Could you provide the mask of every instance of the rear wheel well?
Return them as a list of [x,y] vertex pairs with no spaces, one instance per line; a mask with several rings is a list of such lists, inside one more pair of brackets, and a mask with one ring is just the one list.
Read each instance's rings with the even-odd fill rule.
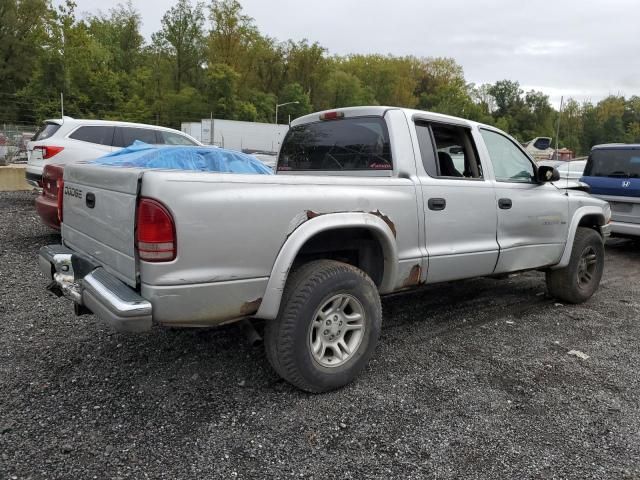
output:
[[353,265],[366,273],[379,288],[384,277],[384,252],[380,242],[369,229],[356,227],[335,229],[321,232],[308,239],[296,255],[292,266],[292,270],[311,261],[323,259],[330,259]]

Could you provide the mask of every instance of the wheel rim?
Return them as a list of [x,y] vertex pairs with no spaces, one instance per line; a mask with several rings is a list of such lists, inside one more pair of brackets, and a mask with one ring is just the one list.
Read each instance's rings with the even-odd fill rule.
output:
[[589,285],[593,279],[597,266],[597,255],[595,249],[589,246],[583,250],[578,266],[577,277],[577,282],[579,287],[585,287]]
[[361,344],[365,331],[365,315],[363,306],[355,297],[349,294],[343,293],[331,297],[318,308],[313,318],[313,322],[309,334],[309,347],[314,361],[324,367],[335,368],[347,362],[357,351]]

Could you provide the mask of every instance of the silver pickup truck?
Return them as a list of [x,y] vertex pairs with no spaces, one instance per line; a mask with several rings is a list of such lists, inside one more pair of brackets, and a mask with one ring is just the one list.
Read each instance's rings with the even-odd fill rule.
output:
[[537,166],[516,141],[496,128],[457,118],[408,109],[381,107],[354,107],[312,114],[295,120],[281,146],[276,175],[252,175],[108,167],[88,164],[66,166],[64,174],[62,244],[42,247],[39,259],[42,271],[51,279],[49,290],[73,299],[76,313],[92,312],[119,331],[144,331],[155,325],[205,327],[251,318],[265,319],[264,341],[268,359],[280,376],[302,389],[318,393],[343,386],[356,377],[374,352],[382,321],[380,296],[429,284],[536,269],[545,272],[549,293],[565,302],[578,303],[587,300],[597,288],[603,271],[604,245],[611,213],[608,204],[583,192],[556,188],[557,170]]

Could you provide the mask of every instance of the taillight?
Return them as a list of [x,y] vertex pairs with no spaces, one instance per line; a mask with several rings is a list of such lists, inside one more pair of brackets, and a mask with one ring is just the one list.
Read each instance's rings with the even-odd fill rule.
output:
[[40,150],[42,153],[42,158],[45,160],[50,158],[56,155],[61,152],[64,148],[65,147],[55,146],[51,146],[39,145],[41,146],[36,146],[32,149],[35,150]]
[[155,200],[147,198],[141,198],[138,203],[137,218],[136,245],[139,257],[142,260],[152,262],[165,262],[174,260],[176,257],[176,240],[175,225],[172,217],[169,211],[159,202]]
[[63,178],[63,166],[53,164],[49,164],[44,167],[42,178],[43,195],[52,198],[57,198],[58,194],[58,186],[59,188],[58,180]]

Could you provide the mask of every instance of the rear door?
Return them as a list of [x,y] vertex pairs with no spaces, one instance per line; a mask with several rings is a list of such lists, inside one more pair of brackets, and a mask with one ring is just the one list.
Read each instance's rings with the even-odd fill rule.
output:
[[539,184],[536,179],[536,170],[532,161],[516,143],[508,137],[496,131],[485,129],[480,129],[493,168],[495,179],[495,203],[498,208],[498,219],[497,238],[501,253],[494,273],[501,273],[536,268],[556,263],[563,253],[568,233],[568,225],[569,205],[566,193],[551,183]]
[[131,146],[136,141],[140,141],[151,145],[164,143],[158,131],[149,128],[129,127],[116,127],[113,145],[117,151],[117,149]]
[[497,218],[493,185],[485,178],[484,169],[477,151],[471,129],[466,126],[417,120],[415,125],[422,166],[418,165],[418,171],[424,203],[426,250],[428,254],[427,283],[433,283],[492,274],[498,257],[498,245],[496,239]]
[[143,171],[139,169],[127,168],[111,168],[103,166],[70,164],[65,167],[62,235],[64,244],[78,252],[87,255],[111,273],[129,285],[136,286],[137,280],[137,268],[135,256],[135,226],[136,202]]

